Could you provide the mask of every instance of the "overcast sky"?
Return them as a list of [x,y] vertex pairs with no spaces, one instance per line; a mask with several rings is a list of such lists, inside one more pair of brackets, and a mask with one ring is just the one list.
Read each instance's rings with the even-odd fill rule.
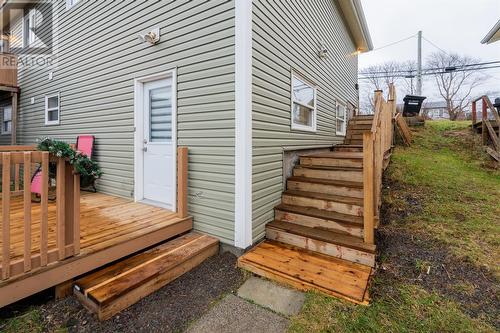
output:
[[[394,45],[377,50],[379,48],[391,43],[416,34],[419,30],[423,30],[423,36],[442,49],[448,52],[453,52],[479,58],[484,61],[500,60],[500,41],[489,45],[479,43],[487,33],[500,18],[500,0],[362,0],[363,6],[374,46],[374,51],[359,56],[359,69],[390,60],[394,61],[417,60],[417,41],[416,37]],[[493,90],[500,91],[500,68],[485,71],[490,77],[480,90]],[[424,39],[423,44],[423,54],[424,60],[429,54],[439,50]],[[435,91],[432,81],[427,80],[424,84],[423,93],[431,98]]]

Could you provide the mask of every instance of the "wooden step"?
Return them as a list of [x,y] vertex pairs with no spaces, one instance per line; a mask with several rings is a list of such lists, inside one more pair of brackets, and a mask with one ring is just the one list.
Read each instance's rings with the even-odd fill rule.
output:
[[306,207],[293,205],[280,204],[275,207],[275,220],[292,223],[314,228],[320,228],[337,231],[359,237],[363,237],[363,218],[356,216],[323,210],[310,207]]
[[347,132],[347,136],[357,135],[362,136],[364,132],[369,132],[369,128],[368,130],[362,129],[358,129],[354,128],[356,129],[348,129]]
[[356,145],[338,144],[340,145],[335,145],[333,148],[334,151],[345,152],[363,152],[363,146],[361,145]]
[[290,205],[295,205],[299,206],[316,208],[350,215],[359,216],[363,216],[363,199],[341,196],[321,193],[300,191],[288,190],[282,194],[282,203]]
[[349,125],[372,125],[373,119],[354,119],[349,122]]
[[345,143],[351,145],[361,145],[363,144],[363,140],[356,139],[352,139],[346,138]]
[[314,290],[321,292],[327,295],[337,297],[361,304],[368,304],[369,298],[367,290],[369,279],[372,271],[370,267],[309,251],[296,247],[272,241],[264,241],[238,259],[238,266],[261,276],[286,284],[303,291]]
[[362,153],[356,152],[341,152],[336,151],[314,155],[304,156],[300,156],[300,165],[305,166],[323,166],[344,167],[348,167],[361,168],[363,161],[363,157]]
[[376,246],[364,243],[363,239],[342,233],[317,228],[313,228],[291,223],[276,221],[266,224],[266,238],[272,240],[299,247],[308,250],[316,252],[372,267],[374,267]]
[[287,189],[311,192],[316,192],[337,195],[354,197],[359,198],[363,198],[363,182],[356,182],[336,180],[330,180],[318,178],[312,178],[291,176],[287,180]]
[[349,122],[347,129],[348,131],[351,130],[362,130],[366,131],[371,129],[372,128],[372,124],[364,124],[353,122]]
[[128,258],[90,274],[76,281],[74,287],[74,292],[78,299],[90,310],[96,313],[100,320],[105,320],[157,290],[198,265],[206,259],[218,252],[218,240],[209,236],[192,232],[167,242],[147,251]]
[[363,182],[363,173],[362,168],[353,168],[331,167],[326,167],[310,166],[306,167],[300,166],[296,166],[293,171],[293,176],[312,178],[317,178],[331,180],[351,181],[356,182]]
[[351,132],[345,137],[349,139],[362,140],[363,136],[363,134],[361,133],[353,133]]

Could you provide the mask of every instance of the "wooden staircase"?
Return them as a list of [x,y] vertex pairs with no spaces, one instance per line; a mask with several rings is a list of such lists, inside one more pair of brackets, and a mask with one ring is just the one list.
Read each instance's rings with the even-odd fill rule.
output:
[[[395,102],[385,102],[380,94],[378,105],[378,114],[366,116],[356,116],[349,121],[347,133],[344,143],[333,147],[332,151],[302,156],[291,177],[287,179],[287,186],[282,195],[282,201],[275,209],[275,220],[266,225],[266,240],[241,257],[238,262],[239,266],[260,275],[286,283],[303,290],[313,289],[358,303],[367,304],[369,300],[367,288],[372,269],[375,265],[376,246],[372,240],[378,210],[383,163],[373,162],[381,160],[392,144],[378,127],[392,132],[392,127],[385,122],[392,122],[392,113],[395,109]],[[380,182],[373,181],[380,173]],[[390,104],[391,110],[384,108],[385,104]],[[366,210],[367,202],[370,209]],[[377,134],[373,135],[373,128]]]

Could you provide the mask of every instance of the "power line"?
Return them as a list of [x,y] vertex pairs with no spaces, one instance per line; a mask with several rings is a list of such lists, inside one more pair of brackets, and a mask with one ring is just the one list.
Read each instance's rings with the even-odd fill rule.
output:
[[448,52],[447,52],[431,41],[425,37],[422,37],[423,39],[439,50],[444,53],[448,55]]
[[416,34],[415,34],[406,38],[390,43],[380,47],[376,48],[372,50],[371,51],[371,52],[386,48],[387,47],[392,46],[399,43],[403,42],[412,38],[415,38]]
[[[395,73],[411,73],[416,72],[416,69],[410,69],[406,70],[384,71],[360,71],[359,74],[362,75],[380,74]],[[465,67],[480,66],[487,65],[496,64],[500,63],[500,59],[499,61],[494,61],[478,63],[466,64],[462,65],[452,66],[458,69]],[[437,67],[433,68],[430,68],[422,69],[423,72],[430,71],[440,70],[444,70],[448,67]]]
[[[460,72],[473,71],[491,69],[500,68],[500,65],[494,65],[496,66],[491,66],[479,68],[466,69],[468,68],[460,69],[456,69],[452,71],[447,71],[443,68],[438,69],[441,71],[431,71],[423,73],[421,74],[426,76],[431,75],[445,74],[447,73]],[[359,77],[360,80],[367,79],[388,78],[404,78],[408,75],[404,75],[399,74],[395,75],[375,76],[369,77],[371,76]]]

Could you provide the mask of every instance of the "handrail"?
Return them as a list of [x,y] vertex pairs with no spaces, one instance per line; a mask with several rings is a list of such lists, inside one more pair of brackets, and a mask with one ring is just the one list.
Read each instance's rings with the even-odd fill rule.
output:
[[488,115],[488,109],[492,114],[496,122],[498,127],[500,128],[500,116],[497,109],[493,105],[490,100],[488,96],[483,95],[472,100],[472,123],[473,129],[477,122],[477,108],[476,103],[481,100],[482,104],[482,119],[481,123],[482,131],[482,143],[484,147],[488,146],[489,139],[490,137],[493,148],[487,149],[488,153],[495,159],[499,160],[500,154],[500,130],[498,136],[496,133],[490,122]]
[[371,130],[363,133],[363,173],[364,195],[363,217],[364,229],[364,241],[369,244],[374,244],[374,233],[375,219],[379,214],[381,199],[382,178],[385,154],[391,150],[394,130],[393,119],[396,109],[396,91],[394,85],[389,86],[389,100],[385,101],[381,91],[375,91],[374,108],[374,116]]
[[24,151],[35,151],[37,150],[35,145],[0,145],[0,152],[5,152]]
[[[5,280],[22,273],[26,273],[36,268],[43,267],[54,262],[63,260],[71,256],[78,255],[80,251],[80,177],[66,159],[50,156],[49,152],[28,150],[22,151],[22,146],[10,147],[11,151],[6,151],[7,147],[3,146],[0,155],[0,163],[2,170],[2,247],[1,278]],[[12,258],[10,253],[11,235],[11,222],[12,198],[22,196],[24,247],[22,259]],[[49,201],[50,184],[49,179],[49,162],[55,162],[57,166],[56,181],[56,241],[55,248],[49,248]],[[37,254],[32,252],[32,242],[37,237],[32,237],[33,221],[32,209],[34,205],[40,205],[40,234]],[[33,204],[32,201],[31,176],[38,166],[40,167],[41,177],[40,204]],[[15,170],[13,182],[12,175],[12,170]],[[14,204],[19,205],[19,201],[15,200]],[[21,184],[19,177],[23,180]]]

